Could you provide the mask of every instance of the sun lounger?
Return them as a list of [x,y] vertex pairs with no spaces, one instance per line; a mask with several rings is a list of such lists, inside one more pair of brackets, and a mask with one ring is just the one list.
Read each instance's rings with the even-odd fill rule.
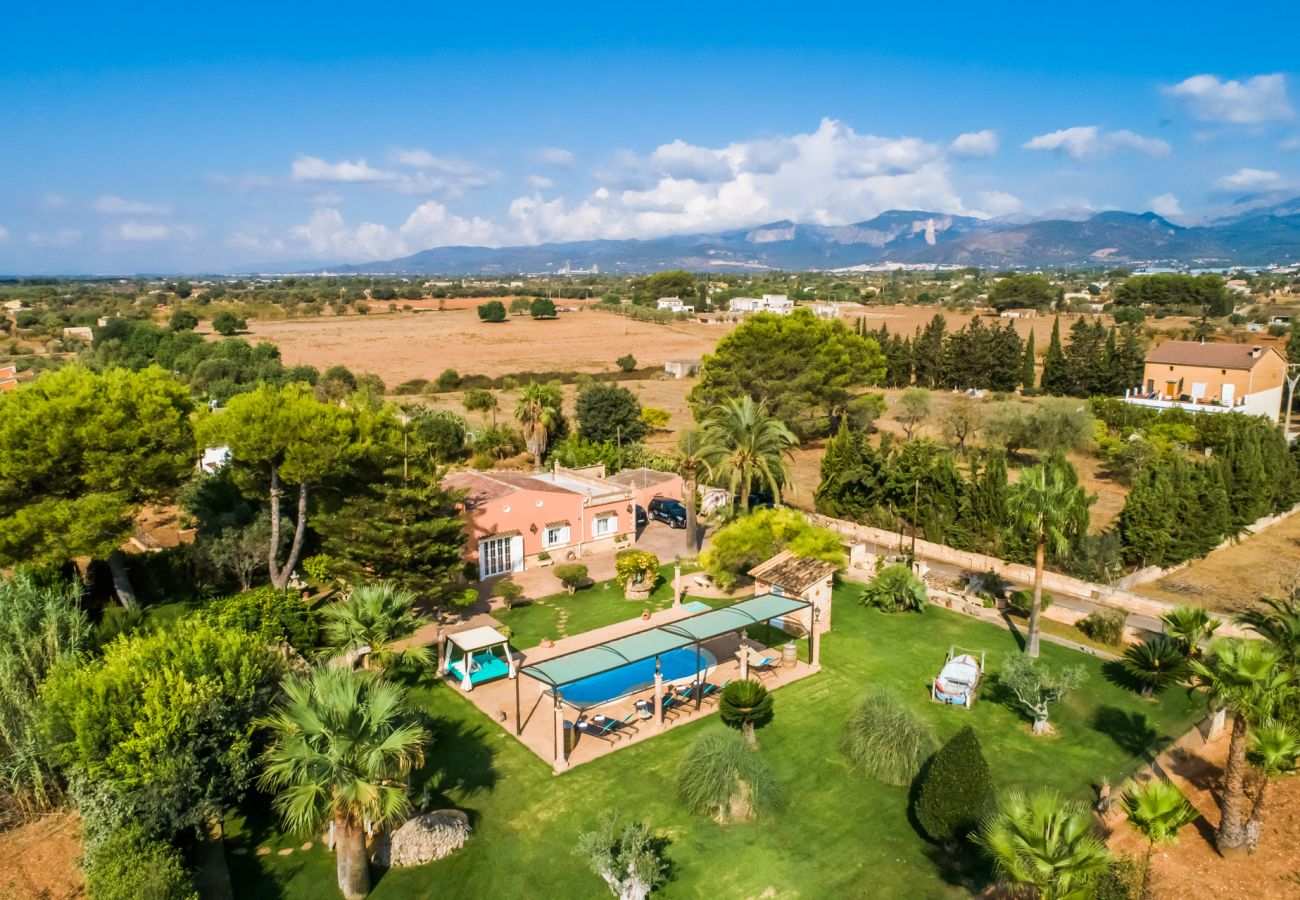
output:
[[621,738],[623,731],[636,732],[636,727],[632,722],[636,712],[630,712],[622,719],[616,719],[600,715],[594,717],[590,720],[581,723],[583,732],[594,737],[608,740]]
[[702,701],[707,701],[718,698],[732,679],[729,678],[719,685],[711,683],[706,684],[701,695]]
[[781,661],[780,657],[775,655],[767,655],[750,647],[748,651],[748,661],[750,671],[759,670],[757,674],[761,675],[765,671],[769,672],[780,665]]

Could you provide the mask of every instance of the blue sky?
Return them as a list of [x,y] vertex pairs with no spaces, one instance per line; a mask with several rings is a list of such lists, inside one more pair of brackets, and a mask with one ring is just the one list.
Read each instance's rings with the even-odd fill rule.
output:
[[1300,14],[1293,4],[1088,4],[708,5],[509,6],[407,8],[380,3],[281,8],[270,5],[70,4],[9,10],[0,79],[0,272],[218,271],[265,261],[356,261],[392,257],[443,244],[506,244],[718,230],[784,219],[832,224],[860,221],[892,207],[980,215],[1035,215],[1054,210],[1151,209],[1189,223],[1251,196],[1300,194],[1300,82],[1294,41]]

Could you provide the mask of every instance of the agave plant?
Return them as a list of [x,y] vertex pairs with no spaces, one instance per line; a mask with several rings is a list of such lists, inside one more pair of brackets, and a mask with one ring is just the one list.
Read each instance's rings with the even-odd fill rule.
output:
[[1123,662],[1124,669],[1142,684],[1141,696],[1147,697],[1184,678],[1187,673],[1187,658],[1182,645],[1178,640],[1163,635],[1150,638],[1139,644],[1132,645],[1125,651]]
[[1177,641],[1181,648],[1184,656],[1190,659],[1199,657],[1203,646],[1207,645],[1221,622],[1217,619],[1212,618],[1204,607],[1180,606],[1160,617],[1167,635]]
[[769,723],[773,716],[773,698],[764,686],[755,679],[733,681],[724,688],[719,701],[719,714],[722,722],[730,727],[739,729],[751,746],[756,745],[755,729]]

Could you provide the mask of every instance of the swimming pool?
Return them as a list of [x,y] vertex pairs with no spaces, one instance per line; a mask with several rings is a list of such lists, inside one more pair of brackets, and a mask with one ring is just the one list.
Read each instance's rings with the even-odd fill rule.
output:
[[[598,705],[653,686],[655,669],[655,658],[649,658],[573,682],[561,688],[560,695],[565,702],[579,709]],[[667,683],[693,679],[696,673],[697,658],[695,648],[691,646],[670,651],[658,657],[662,664],[663,681]],[[709,672],[716,663],[715,657],[707,650],[701,649],[699,655],[700,671]]]

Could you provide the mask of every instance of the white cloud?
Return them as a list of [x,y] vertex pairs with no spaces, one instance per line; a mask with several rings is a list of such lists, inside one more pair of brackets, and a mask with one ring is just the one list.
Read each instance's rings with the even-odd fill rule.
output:
[[320,158],[301,154],[292,164],[292,176],[294,180],[304,181],[340,183],[369,183],[393,181],[397,179],[396,173],[376,169],[370,166],[364,158],[353,161],[344,160],[336,163],[329,163]]
[[1096,125],[1067,128],[1034,137],[1022,145],[1024,149],[1053,151],[1081,161],[1102,157],[1118,149],[1134,150],[1155,158],[1162,158],[1171,152],[1170,144],[1158,139],[1144,137],[1128,130],[1104,132]]
[[573,169],[576,163],[576,158],[572,151],[559,147],[549,147],[536,150],[534,156],[540,161],[548,165],[565,169]]
[[1149,210],[1163,217],[1174,216],[1179,216],[1183,214],[1178,198],[1173,193],[1167,193],[1151,198],[1148,202]]
[[982,191],[975,196],[981,212],[993,217],[1006,215],[1020,211],[1023,207],[1022,201],[1013,195],[1005,192],[997,191]]
[[5,227],[0,225],[0,244],[8,240],[9,234],[9,230]]
[[[383,224],[364,222],[353,227],[346,224],[341,213],[336,208],[323,208],[315,211],[308,222],[292,229],[291,238],[300,248],[318,256],[347,261],[368,261],[402,256],[431,247],[458,244],[499,244],[500,230],[488,220],[478,217],[465,218],[454,214],[437,201],[426,201],[414,210],[400,227],[394,230]],[[236,233],[229,242],[234,246],[251,245],[266,250],[266,242],[253,236]]]
[[526,243],[597,238],[647,237],[748,226],[781,219],[822,224],[839,224],[863,220],[889,208],[916,208],[963,214],[985,214],[985,210],[968,208],[952,186],[942,147],[913,138],[859,134],[842,122],[827,117],[814,132],[734,143],[711,149],[673,140],[642,157],[626,151],[617,155],[612,165],[596,173],[603,186],[579,201],[534,195],[515,198],[509,210],[511,239]]
[[1250,190],[1277,186],[1281,180],[1278,172],[1244,167],[1237,171],[1221,178],[1216,182],[1218,187],[1225,190]]
[[1286,76],[1280,73],[1255,76],[1244,81],[1224,80],[1209,74],[1196,75],[1166,89],[1167,93],[1186,102],[1193,115],[1202,120],[1223,122],[1233,124],[1256,124],[1289,118],[1295,113],[1287,98]]
[[63,195],[55,192],[51,192],[44,195],[40,202],[41,208],[48,210],[59,209],[67,205],[68,199]]
[[208,175],[206,180],[215,187],[237,193],[245,193],[251,191],[268,189],[276,186],[276,180],[268,176],[249,173],[240,175],[234,175],[214,174]]
[[949,147],[949,153],[955,157],[964,158],[985,158],[993,156],[997,152],[999,144],[996,132],[989,129],[979,131],[964,133],[953,140]]
[[98,198],[93,204],[95,211],[109,215],[169,215],[173,209],[170,205],[128,200],[113,195],[105,195]]
[[1300,136],[1294,136],[1283,140],[1279,144],[1279,149],[1288,152],[1300,150]]
[[536,174],[530,174],[526,179],[531,188],[537,190],[548,189],[554,186],[554,181],[550,178]]
[[82,232],[74,228],[64,228],[51,232],[34,232],[27,235],[29,243],[38,246],[67,247],[80,241]]
[[156,242],[174,240],[191,240],[198,236],[198,231],[194,227],[186,225],[174,225],[133,221],[126,221],[105,233],[108,237],[133,242]]

